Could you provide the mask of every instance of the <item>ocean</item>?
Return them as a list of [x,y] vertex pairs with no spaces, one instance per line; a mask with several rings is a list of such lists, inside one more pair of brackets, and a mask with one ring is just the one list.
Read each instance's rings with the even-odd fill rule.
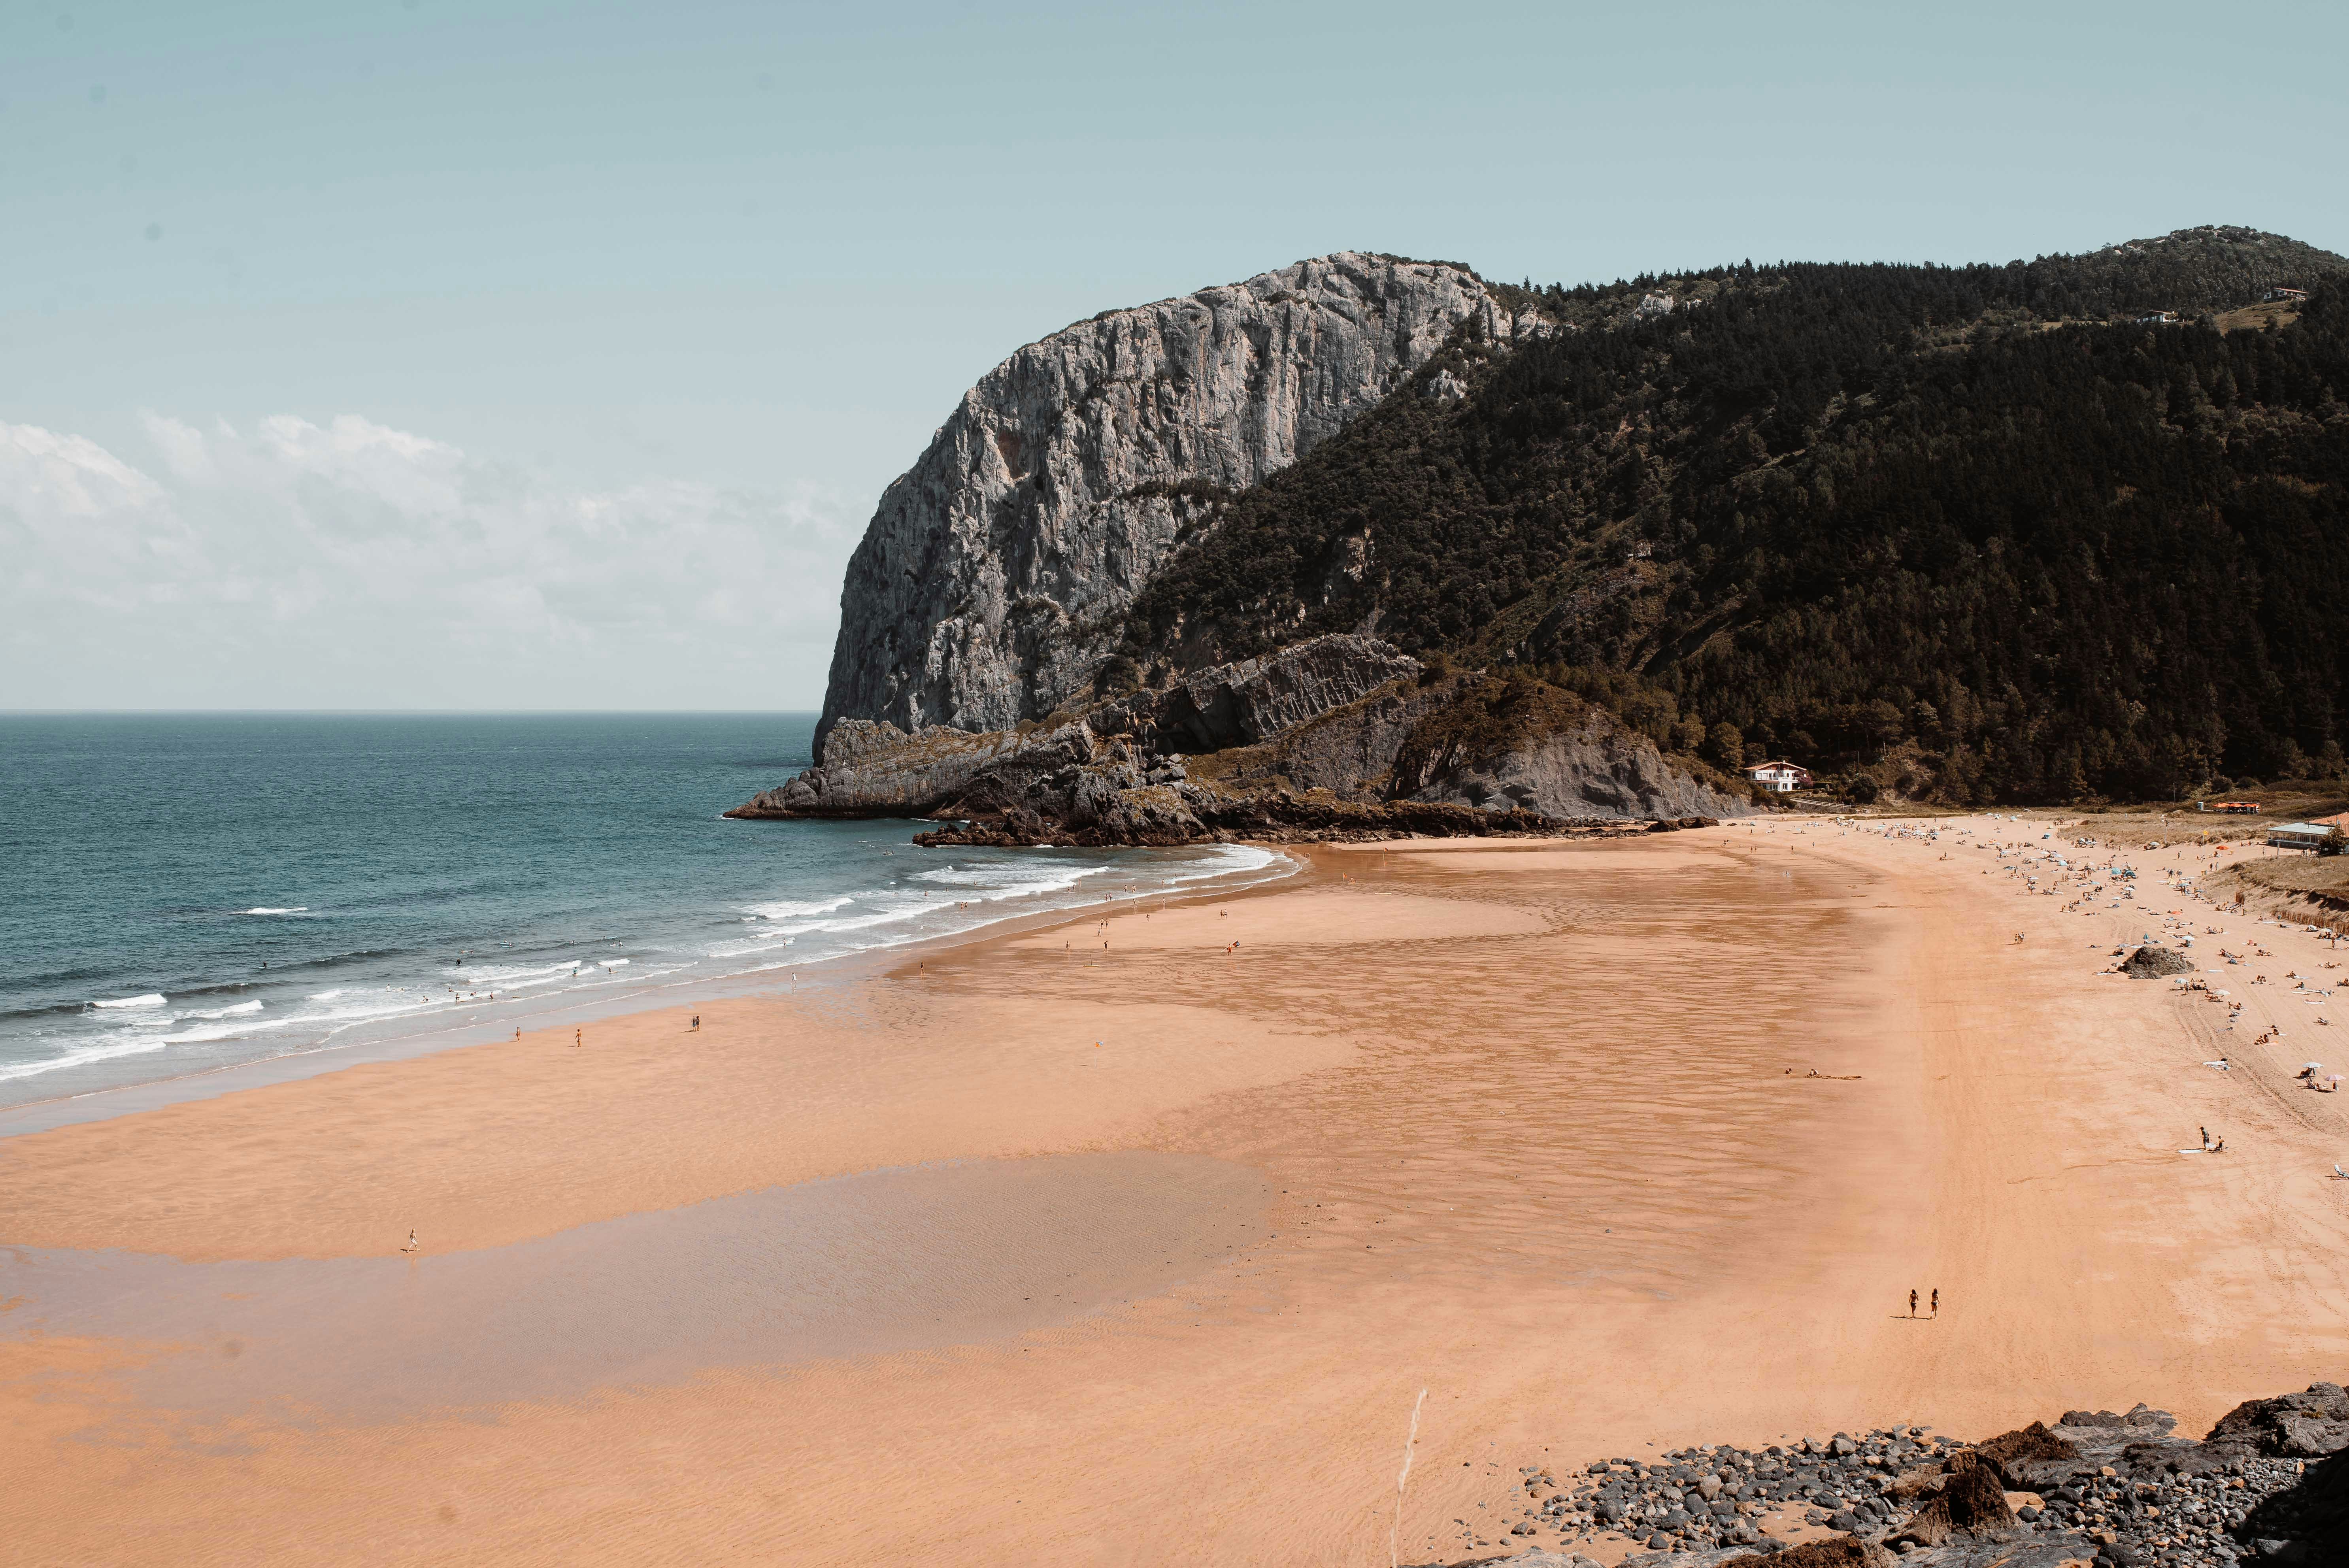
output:
[[305,1053],[481,1038],[621,1007],[666,1006],[790,977],[839,959],[1084,903],[1284,874],[1288,863],[1249,846],[1143,851],[917,849],[913,821],[739,822],[719,813],[808,766],[815,715],[0,715],[0,1108]]

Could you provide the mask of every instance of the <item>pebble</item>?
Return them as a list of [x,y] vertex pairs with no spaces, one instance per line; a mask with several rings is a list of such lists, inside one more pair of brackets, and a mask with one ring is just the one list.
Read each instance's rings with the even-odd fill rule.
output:
[[[1548,1470],[1527,1466],[1523,1473],[1529,1504],[1517,1534],[1532,1524],[1559,1537],[1559,1553],[1610,1536],[1650,1553],[1684,1554],[1767,1544],[1758,1521],[1775,1510],[1840,1532],[1883,1541],[1907,1522],[1911,1508],[1890,1493],[1900,1472],[1938,1463],[1964,1444],[1906,1424],[1882,1429],[1744,1449],[1723,1446],[1595,1462],[1558,1481]],[[2041,1504],[2019,1510],[2027,1540],[2085,1537],[2081,1554],[2094,1553],[2097,1567],[2229,1568],[2262,1549],[2231,1534],[2261,1501],[2299,1481],[2305,1461],[2261,1458],[2234,1460],[2214,1473],[2191,1474],[2192,1465],[2170,1469],[2158,1453],[2140,1460],[2134,1453],[2125,1474],[2109,1462],[2041,1492]]]

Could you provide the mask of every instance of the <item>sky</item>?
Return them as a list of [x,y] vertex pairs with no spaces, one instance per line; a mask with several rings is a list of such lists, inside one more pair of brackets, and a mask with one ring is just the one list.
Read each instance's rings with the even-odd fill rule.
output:
[[2347,253],[2349,6],[1888,4],[1038,5],[645,4],[0,0],[0,708],[805,709],[821,702],[844,562],[885,485],[911,464],[965,388],[1018,346],[1103,309],[1164,298],[1342,248],[1466,262],[1492,279],[1575,283],[1749,258],[1971,262],[2075,251],[2206,222],[2247,223]]

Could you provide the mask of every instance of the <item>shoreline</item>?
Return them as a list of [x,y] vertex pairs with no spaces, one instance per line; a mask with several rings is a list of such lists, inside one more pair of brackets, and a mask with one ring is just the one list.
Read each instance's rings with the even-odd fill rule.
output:
[[[429,1029],[332,1043],[177,1074],[0,1106],[0,1140],[129,1115],[285,1082],[295,1082],[357,1066],[404,1060],[512,1040],[515,1027],[524,1036],[646,1014],[694,1009],[710,1000],[789,995],[793,981],[771,977],[779,968],[806,975],[812,985],[844,985],[886,973],[898,958],[947,949],[1017,931],[1067,923],[1091,905],[1072,905],[979,922],[962,930],[897,944],[885,944],[810,960],[804,966],[779,965],[690,982],[649,983],[647,990],[532,1011],[525,1003],[487,1004],[515,1008],[492,1024],[471,1019]],[[1302,867],[1251,882],[1185,894],[1174,890],[1129,895],[1129,900],[1229,896],[1287,881]],[[648,1001],[654,988],[694,992],[693,999]],[[1276,858],[1295,861],[1286,845],[1249,843]],[[1251,868],[1224,877],[1257,876],[1268,868]]]
[[[706,1007],[698,1037],[618,1018],[588,1048],[448,1051],[0,1142],[0,1242],[179,1257],[202,1266],[382,1269],[386,1289],[584,1244],[612,1219],[681,1236],[716,1199],[926,1164],[954,1191],[1064,1156],[1125,1151],[1262,1173],[1261,1228],[1184,1258],[1112,1231],[1080,1250],[1120,1283],[1099,1311],[879,1350],[741,1364],[697,1329],[670,1375],[503,1404],[489,1424],[454,1413],[177,1408],[139,1396],[179,1356],[231,1353],[189,1317],[187,1349],[0,1316],[9,1462],[49,1483],[26,1521],[36,1549],[88,1554],[78,1519],[112,1518],[122,1560],[331,1559],[565,1562],[673,1551],[812,1561],[1359,1562],[1383,1551],[1405,1418],[1430,1390],[1402,1525],[1408,1562],[1512,1548],[1517,1468],[1902,1421],[1989,1433],[2054,1409],[2158,1397],[2196,1430],[2240,1400],[2303,1385],[2348,1351],[2342,1221],[2320,1179],[2337,1102],[2292,1093],[2277,1050],[2220,1037],[2219,1008],[2168,986],[2104,975],[2110,943],[2153,902],[2079,912],[2022,888],[2020,857],[1958,846],[2027,826],[1974,818],[1913,840],[1893,820],[1760,822],[1616,843],[1381,844],[1299,851],[1305,871],[1266,887],[1114,905],[895,959],[796,1003],[745,997]],[[1016,1265],[1109,1191],[1081,1181],[954,1225]],[[904,1272],[849,1247],[839,1289],[878,1290],[876,1325],[951,1314],[965,1264]],[[240,1387],[267,1388],[306,1360],[263,1331],[233,1332]],[[638,1311],[630,1284],[557,1295],[514,1277],[515,1311],[568,1299]],[[1888,1298],[1915,1284],[1945,1292],[1940,1323],[1906,1322]],[[2180,1159],[2197,1120],[2231,1135],[2226,1161]],[[2279,979],[2311,937],[2261,927]],[[440,1314],[430,1355],[460,1355],[465,1320]],[[690,1267],[661,1277],[696,1302],[717,1283]],[[769,1242],[720,1225],[749,1266]],[[419,1214],[423,1257],[389,1256]],[[166,1328],[201,1291],[153,1306]],[[2199,1067],[2231,1046],[2235,1074]]]

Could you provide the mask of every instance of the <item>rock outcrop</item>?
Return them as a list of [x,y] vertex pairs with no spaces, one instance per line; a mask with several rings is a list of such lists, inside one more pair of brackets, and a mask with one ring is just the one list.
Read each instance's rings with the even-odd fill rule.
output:
[[972,387],[912,469],[888,488],[849,566],[818,744],[844,717],[889,722],[910,733],[934,725],[991,731],[1048,716],[1089,691],[1112,644],[1116,618],[1214,504],[1282,469],[1392,390],[1466,322],[1505,339],[1520,326],[1474,273],[1459,266],[1339,252],[1226,286],[1080,322],[1014,354]]
[[1968,1452],[1950,1460],[1945,1483],[1930,1494],[1892,1542],[1928,1547],[1943,1545],[1952,1540],[2006,1541],[2021,1533],[2021,1521],[2007,1502],[1996,1468]]
[[1667,763],[1651,741],[1597,709],[1579,705],[1564,727],[1548,727],[1555,716],[1532,719],[1526,731],[1472,744],[1455,734],[1457,708],[1480,702],[1484,677],[1471,676],[1423,681],[1394,680],[1282,734],[1272,744],[1236,748],[1219,760],[1217,778],[1229,789],[1326,789],[1348,799],[1441,802],[1479,810],[1526,810],[1554,818],[1652,820],[1747,815],[1754,810],[1750,799],[1714,789]]
[[2175,951],[2157,944],[2148,944],[2140,947],[2117,966],[2118,972],[2140,978],[2156,978],[2193,971],[2193,960]]
[[1413,799],[1456,801],[1477,809],[1501,804],[1551,815],[1636,818],[1744,815],[1753,810],[1748,802],[1730,798],[1669,767],[1652,743],[1599,721],[1579,730],[1553,733],[1480,764],[1464,761],[1413,790]]
[[2338,1384],[2316,1383],[2303,1392],[2244,1402],[2218,1421],[2205,1442],[2213,1448],[2224,1448],[2243,1456],[2257,1455],[2290,1458],[2309,1458],[2330,1455],[2349,1448],[2349,1396]]
[[[2331,1384],[2241,1405],[2199,1442],[2175,1435],[2176,1418],[2141,1404],[2124,1413],[2078,1410],[1971,1445],[1911,1425],[1746,1449],[1714,1444],[1590,1463],[1563,1476],[1542,1464],[1520,1467],[1526,1508],[1511,1535],[1555,1534],[1557,1545],[1506,1559],[1513,1568],[1596,1568],[1600,1551],[1626,1568],[1876,1568],[1893,1561],[1920,1568],[2132,1568],[2158,1563],[2208,1567],[2239,1561],[2312,1565],[2349,1563],[2349,1436],[2331,1430],[2349,1415],[2349,1394]],[[1838,1532],[1795,1545],[1783,1539],[1788,1525]],[[2340,1436],[2339,1450],[2313,1459]]]
[[[1098,825],[1072,780],[1043,784],[1080,769],[1098,770],[1108,787],[1123,789],[1170,785],[1185,779],[1183,756],[1272,738],[1420,669],[1419,664],[1376,639],[1331,635],[1295,645],[1265,657],[1208,668],[1164,689],[1137,692],[1048,728],[1019,727],[978,734],[937,724],[907,731],[892,723],[847,718],[819,740],[819,765],[726,814],[739,818],[842,817],[924,817],[1009,811],[1019,803],[1056,822],[1073,809],[1085,811],[1080,828]],[[1178,842],[1184,840],[1155,837],[1139,842]]]
[[1182,678],[1164,689],[1138,691],[1102,709],[1096,727],[1132,734],[1153,751],[1173,753],[1206,753],[1254,745],[1285,734],[1393,682],[1418,675],[1423,665],[1385,643],[1367,636],[1329,635],[1289,645],[1268,656],[1214,666]]
[[2050,1431],[2043,1422],[2035,1420],[2023,1429],[2001,1435],[1976,1447],[1977,1459],[1995,1470],[2002,1486],[2009,1490],[2030,1491],[2047,1479],[2069,1475],[2081,1456],[2079,1447]]
[[850,719],[836,726],[822,745],[820,764],[781,786],[761,793],[724,815],[739,819],[926,817],[960,800],[984,778],[1027,779],[1095,762],[1100,748],[1096,736],[1081,720],[1043,731],[1008,731],[975,734],[941,726],[925,727],[910,734],[891,724]]
[[[890,723],[843,719],[823,740],[819,766],[726,813],[734,818],[923,817],[957,824],[917,838],[924,844],[1177,845],[1213,838],[1338,839],[1590,830],[1627,820],[1684,826],[1751,809],[1668,768],[1645,738],[1557,692],[1527,722],[1574,717],[1572,734],[1539,732],[1511,740],[1492,727],[1485,676],[1438,676],[1377,639],[1335,634],[1295,645],[1263,658],[1211,667],[1162,689],[1137,691],[1054,725],[976,734],[936,725],[907,732]],[[1487,789],[1480,780],[1496,775],[1513,783]]]

